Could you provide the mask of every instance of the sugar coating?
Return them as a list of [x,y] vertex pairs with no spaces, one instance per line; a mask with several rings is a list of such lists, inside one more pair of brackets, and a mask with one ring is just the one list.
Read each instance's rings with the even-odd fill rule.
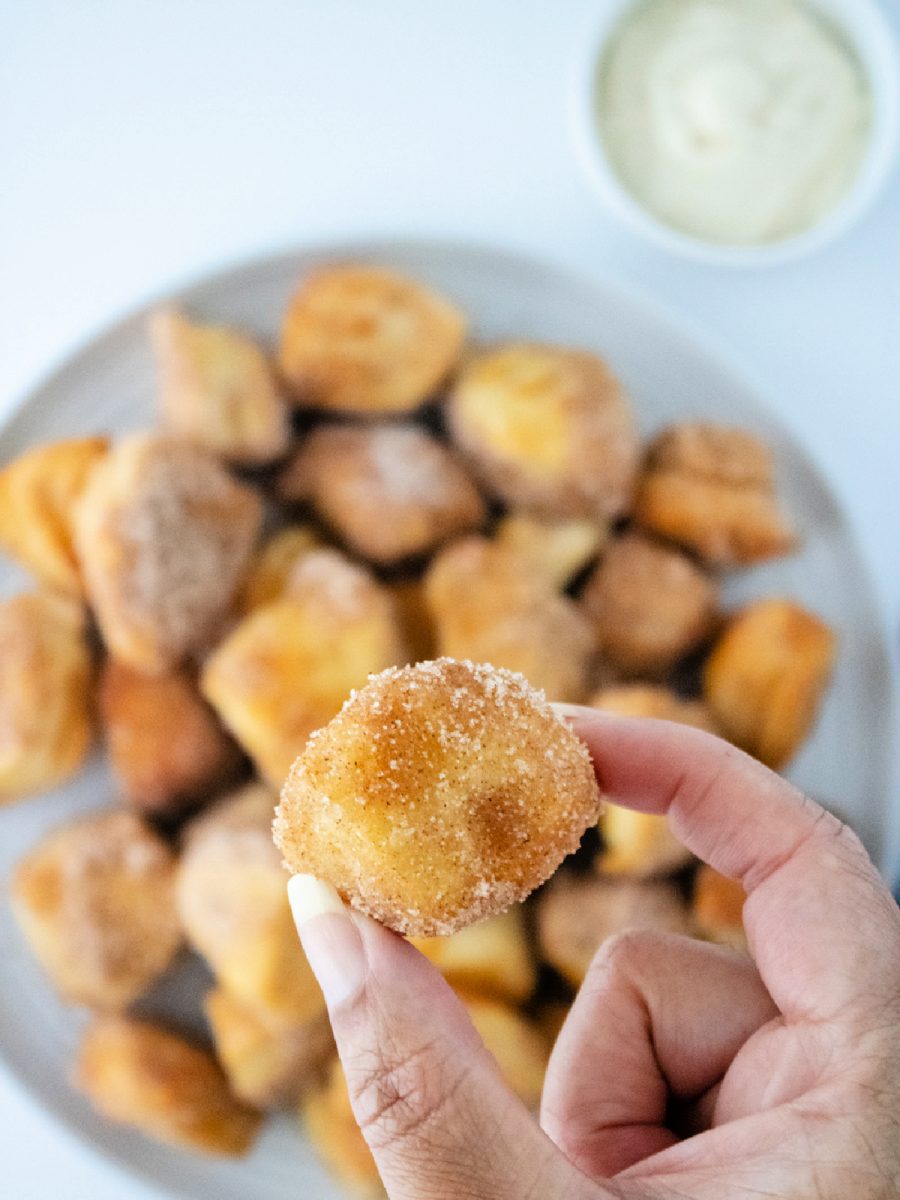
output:
[[381,672],[348,698],[338,716],[311,738],[290,771],[275,818],[273,835],[290,871],[311,873],[331,883],[350,904],[403,934],[418,936],[446,935],[511,906],[549,877],[599,815],[601,799],[588,751],[546,701],[521,675],[485,664],[444,658]]
[[326,425],[311,433],[281,475],[278,486],[281,496],[289,501],[308,500],[322,521],[336,531],[355,552],[378,563],[391,563],[408,556],[424,553],[449,537],[482,524],[486,510],[477,489],[448,449],[424,430],[409,424],[383,425]]
[[262,516],[262,505],[254,492],[234,480],[216,459],[192,444],[154,435],[135,435],[122,440],[93,473],[79,508],[76,538],[88,595],[107,645],[117,658],[140,670],[155,674],[204,646],[217,635],[254,543]]

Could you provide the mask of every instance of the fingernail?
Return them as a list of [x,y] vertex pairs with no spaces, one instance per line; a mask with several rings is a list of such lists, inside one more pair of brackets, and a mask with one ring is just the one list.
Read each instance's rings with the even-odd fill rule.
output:
[[566,720],[582,719],[603,714],[598,710],[591,707],[558,702],[553,702],[551,706],[559,717]]
[[321,988],[330,1010],[355,997],[363,987],[366,970],[365,954],[359,933],[346,907],[332,886],[309,875],[295,875],[288,881],[288,896],[298,933],[311,968]]

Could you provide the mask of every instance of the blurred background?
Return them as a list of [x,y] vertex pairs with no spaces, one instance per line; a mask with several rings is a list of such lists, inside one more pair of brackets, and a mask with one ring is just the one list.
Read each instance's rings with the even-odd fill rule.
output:
[[[471,0],[426,4],[410,0],[291,0],[158,0],[132,3],[8,1],[0,7],[0,264],[0,415],[69,351],[132,306],[195,276],[242,260],[306,243],[388,235],[469,240],[532,254],[596,277],[618,279],[657,299],[701,335],[778,413],[824,470],[852,519],[893,634],[900,620],[900,554],[898,550],[900,411],[900,163],[865,216],[843,236],[802,260],[755,269],[706,264],[670,254],[632,232],[604,207],[582,170],[573,143],[571,105],[577,63],[604,0]],[[40,1114],[0,1075],[4,1160],[18,1200],[58,1195],[74,1200],[122,1200],[122,1181]],[[900,37],[900,8],[886,2],[883,12]],[[126,1194],[139,1200],[155,1195],[134,1180]]]

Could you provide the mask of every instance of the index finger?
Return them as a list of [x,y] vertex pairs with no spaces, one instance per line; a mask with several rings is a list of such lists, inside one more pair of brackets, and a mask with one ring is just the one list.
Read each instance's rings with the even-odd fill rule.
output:
[[896,996],[900,984],[900,912],[857,836],[831,814],[754,759],[712,735],[665,721],[615,717],[587,708],[565,707],[565,714],[592,754],[601,788],[615,803],[649,812],[667,813],[675,835],[696,855],[726,875],[740,880],[749,895],[744,907],[744,922],[751,951],[772,998],[784,1015],[827,1018],[859,1000]]

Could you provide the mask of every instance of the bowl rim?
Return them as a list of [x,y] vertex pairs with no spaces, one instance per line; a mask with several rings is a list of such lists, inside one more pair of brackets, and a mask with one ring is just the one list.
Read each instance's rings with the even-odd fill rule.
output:
[[570,130],[578,161],[592,190],[630,230],[670,253],[710,264],[740,268],[776,265],[796,260],[817,251],[847,232],[875,202],[893,168],[900,142],[900,52],[895,34],[877,0],[798,0],[839,26],[855,53],[868,82],[872,105],[872,122],[867,145],[852,184],[837,204],[810,227],[777,241],[756,244],[722,243],[703,239],[683,231],[656,216],[628,190],[611,164],[598,128],[595,110],[597,74],[606,45],[629,9],[638,7],[647,0],[608,0],[600,12],[594,11],[577,46],[567,104]]

